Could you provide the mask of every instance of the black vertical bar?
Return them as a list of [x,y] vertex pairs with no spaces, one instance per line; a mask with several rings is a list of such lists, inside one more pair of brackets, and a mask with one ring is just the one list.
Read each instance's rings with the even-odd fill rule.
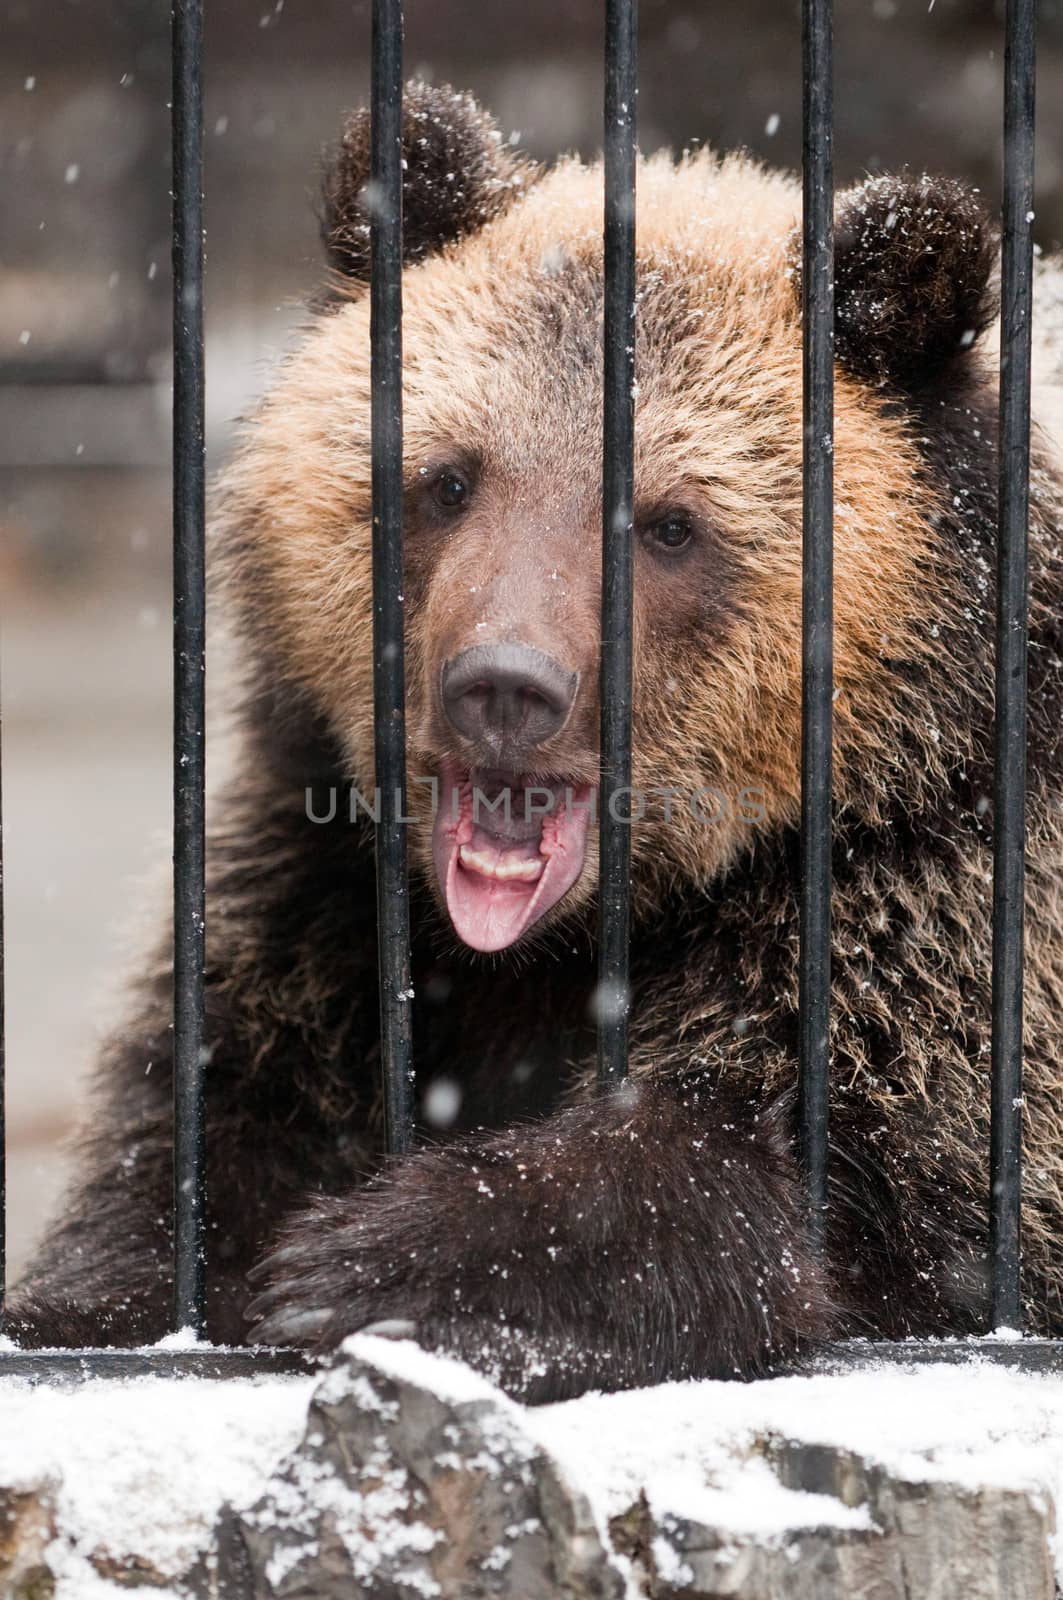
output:
[[0,715],[0,1333],[2,1333],[6,1302],[6,1066],[6,1029],[4,950],[4,854],[2,788],[2,715]]
[[203,236],[202,0],[174,0],[172,17],[173,307],[174,386],[173,396],[174,795],[174,1237],[175,1259],[174,1312],[176,1327],[204,1332],[205,1244],[204,981],[205,929],[204,862],[205,682]]
[[799,1134],[814,1227],[822,1237],[827,1196],[831,894],[832,702],[833,663],[833,243],[832,0],[803,0],[803,381],[802,780],[799,993]]
[[606,0],[604,111],[603,558],[600,684],[601,726],[598,1072],[602,1086],[615,1085],[626,1076],[629,993],[631,725],[632,713],[632,588],[635,313],[637,10],[635,0]]
[[1035,0],[1006,0],[1002,273],[996,651],[996,741],[995,752],[990,1204],[991,1326],[1020,1327],[1020,1257],[1026,734],[1028,531],[1033,235]]
[[402,88],[403,20],[401,0],[374,0],[372,30],[371,141],[371,343],[375,761],[382,810],[376,833],[378,938],[382,1059],[388,1151],[399,1154],[410,1148],[412,1123],[412,986],[405,828],[404,824],[406,785],[403,579],[402,256]]

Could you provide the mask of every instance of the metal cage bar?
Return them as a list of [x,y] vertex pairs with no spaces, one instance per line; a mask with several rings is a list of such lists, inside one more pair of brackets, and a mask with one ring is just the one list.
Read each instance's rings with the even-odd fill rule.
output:
[[886,1340],[855,1338],[830,1344],[816,1352],[804,1370],[823,1372],[841,1372],[884,1364],[896,1368],[918,1367],[928,1365],[955,1366],[977,1359],[979,1363],[1033,1373],[1060,1373],[1063,1369],[1063,1340],[1035,1338],[992,1339],[973,1337]]
[[799,1136],[814,1228],[822,1235],[827,1197],[829,1053],[833,642],[833,153],[832,0],[804,0],[802,16],[803,90],[803,444],[801,858],[799,982]]
[[371,279],[370,283],[372,527],[375,756],[381,804],[376,836],[377,900],[382,1062],[387,1146],[392,1155],[407,1151],[412,1141],[412,976],[405,826],[406,773],[403,578],[402,258],[402,90],[403,18],[401,0],[374,0],[372,18],[371,148]]
[[146,1376],[168,1378],[251,1378],[269,1374],[312,1374],[321,1364],[319,1359],[297,1350],[268,1347],[228,1347],[203,1344],[187,1350],[167,1350],[156,1347],[120,1348],[116,1347],[57,1350],[8,1350],[0,1352],[0,1377],[16,1377],[36,1383],[72,1384],[95,1379],[124,1379]]
[[6,1097],[6,1033],[4,943],[4,852],[2,778],[2,709],[0,709],[0,1331],[2,1333],[6,1301],[7,1267],[6,1236]]
[[1028,629],[1027,608],[1033,234],[1033,205],[1036,0],[1007,0],[1004,107],[1004,174],[1001,288],[1000,393],[996,651],[990,1199],[991,1327],[1019,1328],[1021,1316],[1020,1271],[1024,897]]
[[632,718],[633,458],[634,445],[637,25],[636,0],[606,0],[604,99],[604,305],[603,348],[602,599],[600,671],[601,767],[599,840],[600,868],[598,995],[598,1069],[600,1085],[614,1086],[626,1077],[629,995],[631,722]]
[[[202,0],[172,0],[174,267],[174,1157],[175,1324],[202,1334],[204,1326],[204,361],[202,127]],[[1028,514],[1029,503],[1035,0],[1007,0],[994,836],[990,1257],[993,1325],[1019,1326]],[[803,0],[804,210],[802,299],[804,323],[799,1137],[816,1229],[823,1235],[829,1134],[833,434],[832,0]],[[402,0],[373,0],[370,220],[376,780],[381,791],[381,821],[376,832],[382,1047],[389,1151],[410,1148],[413,1099],[409,911],[405,852],[405,685],[402,599]],[[624,1078],[627,1056],[630,819],[612,800],[629,790],[631,777],[634,378],[635,379],[636,0],[606,0],[599,1080],[608,1086]],[[0,1372],[59,1382],[100,1375],[232,1375],[306,1369],[313,1363],[295,1351],[213,1349],[0,1351]],[[829,1347],[816,1358],[825,1370],[873,1361],[950,1362],[974,1355],[1029,1370],[1060,1370],[1063,1341],[851,1341]],[[0,818],[0,1316],[3,1308],[3,838]]]
[[205,1051],[205,511],[203,281],[203,213],[202,0],[175,0],[172,13],[173,315],[173,448],[174,772],[173,776],[174,966],[174,1326],[191,1329],[200,1337],[205,1330],[205,1231],[206,1167],[204,1087]]

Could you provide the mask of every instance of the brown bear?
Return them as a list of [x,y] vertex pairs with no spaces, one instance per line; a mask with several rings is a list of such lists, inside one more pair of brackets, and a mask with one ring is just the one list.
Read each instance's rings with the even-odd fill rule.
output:
[[[800,694],[801,360],[797,183],[741,156],[645,159],[639,173],[631,1082],[620,1093],[594,1095],[596,845],[602,352],[602,169],[568,159],[545,173],[520,157],[468,97],[412,84],[405,111],[405,573],[418,1149],[391,1164],[382,1157],[372,811],[367,115],[353,116],[327,174],[324,216],[330,283],[223,477],[213,524],[218,558],[245,651],[241,767],[210,829],[208,964],[209,1333],[217,1341],[267,1340],[325,1350],[364,1325],[393,1320],[532,1400],[696,1375],[754,1375],[837,1333],[926,1334],[985,1328],[991,868],[992,644],[997,402],[992,356],[994,235],[975,196],[947,178],[873,177],[838,198],[836,290],[836,649],[831,1192],[826,1252],[811,1240],[794,1146]],[[104,1055],[80,1181],[14,1302],[8,1330],[28,1343],[123,1344],[164,1334],[171,1300],[170,967],[161,953]],[[1035,440],[1032,541],[1025,1295],[1030,1330],[1063,1333],[1063,1083],[1063,638],[1063,475],[1046,437]]]

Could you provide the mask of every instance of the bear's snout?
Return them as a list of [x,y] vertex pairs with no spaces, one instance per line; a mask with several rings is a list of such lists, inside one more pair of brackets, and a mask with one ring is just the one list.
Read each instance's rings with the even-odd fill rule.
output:
[[562,731],[571,713],[580,676],[546,653],[519,642],[503,642],[470,647],[443,663],[440,685],[443,710],[453,729],[472,742],[490,765],[520,771],[537,748]]

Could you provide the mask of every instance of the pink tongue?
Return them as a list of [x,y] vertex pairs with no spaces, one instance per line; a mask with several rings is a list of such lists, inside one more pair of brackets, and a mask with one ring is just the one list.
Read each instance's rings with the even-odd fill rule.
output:
[[[453,926],[463,942],[479,952],[490,953],[508,948],[561,899],[579,877],[585,858],[589,789],[574,789],[571,805],[566,805],[563,790],[553,814],[544,817],[541,839],[518,842],[485,836],[483,828],[472,824],[469,805],[462,805],[456,820],[451,806],[444,802],[436,815],[433,834],[433,851],[436,870]],[[541,860],[544,868],[535,881],[496,878],[463,864],[460,858],[461,845],[471,845],[479,856],[498,862]]]

